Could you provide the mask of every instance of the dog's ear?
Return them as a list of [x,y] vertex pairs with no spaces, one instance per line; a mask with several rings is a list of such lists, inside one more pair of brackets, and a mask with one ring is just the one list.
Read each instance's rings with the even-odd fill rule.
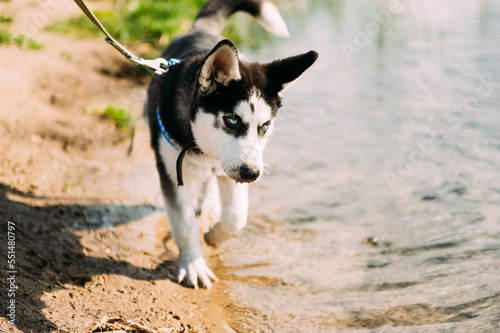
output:
[[285,90],[292,83],[315,62],[318,56],[317,52],[313,51],[309,51],[308,53],[275,61],[266,65],[265,66],[265,71],[268,78],[268,81],[275,93],[279,94]]
[[202,66],[199,78],[200,90],[205,95],[213,92],[216,88],[218,83],[227,86],[232,80],[240,80],[241,76],[239,68],[239,61],[236,46],[231,41],[226,39],[218,43],[206,57]]

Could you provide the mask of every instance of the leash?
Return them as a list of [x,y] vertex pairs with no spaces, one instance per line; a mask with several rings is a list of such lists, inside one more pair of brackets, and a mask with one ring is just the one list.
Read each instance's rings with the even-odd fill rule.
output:
[[153,60],[146,60],[142,58],[136,56],[113,38],[107,31],[94,14],[88,7],[84,1],[85,0],[74,0],[75,2],[89,19],[93,22],[96,27],[106,36],[105,40],[122,54],[130,61],[150,69],[154,70],[156,74],[161,75],[168,71],[169,67],[182,62],[182,60],[173,58],[167,60],[162,58],[157,58]]
[[194,143],[192,143],[182,150],[178,157],[176,164],[177,178],[178,186],[183,186],[182,167],[182,163],[184,158],[189,152],[190,151],[194,149],[199,149],[199,147]]
[[[107,31],[83,0],[74,0],[83,12],[106,37],[105,40],[129,60],[137,64],[148,68],[154,70],[156,74],[161,75],[167,72],[171,66],[181,63],[182,59],[171,58],[167,60],[163,58],[159,58],[152,60],[146,60],[136,56],[113,38]],[[175,149],[180,151],[176,164],[177,178],[178,186],[183,186],[182,169],[182,163],[185,157],[191,150],[200,148],[193,143],[181,150],[171,139],[160,118],[159,108],[158,106],[156,113],[158,123],[162,133],[165,138]]]

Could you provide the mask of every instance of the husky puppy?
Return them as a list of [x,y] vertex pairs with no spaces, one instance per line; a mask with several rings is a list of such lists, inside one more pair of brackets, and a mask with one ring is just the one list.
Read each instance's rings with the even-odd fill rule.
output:
[[[219,36],[228,17],[238,11],[246,11],[252,15],[269,31],[279,36],[287,37],[289,33],[285,23],[274,5],[265,0],[208,0],[199,13],[191,29],[186,33],[175,38],[163,52],[162,57],[166,59],[177,58],[183,61],[171,67],[167,73],[154,76],[148,88],[148,98],[145,110],[151,133],[151,143],[154,151],[168,218],[173,237],[180,251],[178,281],[197,288],[199,283],[208,289],[217,278],[208,267],[200,251],[198,224],[192,189],[216,177],[220,196],[220,221],[205,234],[205,241],[210,245],[216,245],[234,235],[246,225],[248,212],[248,184],[257,180],[263,173],[263,150],[273,127],[273,120],[281,104],[280,94],[287,85],[296,79],[316,61],[317,55],[315,51],[265,64],[250,62],[241,58],[234,44]],[[178,181],[184,182],[184,186],[178,186]],[[178,159],[182,165],[177,167]]]

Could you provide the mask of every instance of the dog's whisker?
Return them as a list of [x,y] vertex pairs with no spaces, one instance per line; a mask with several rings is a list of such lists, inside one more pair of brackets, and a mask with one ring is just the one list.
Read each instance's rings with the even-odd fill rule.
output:
[[263,177],[269,175],[271,168],[271,166],[266,164],[264,164],[262,171],[262,175]]

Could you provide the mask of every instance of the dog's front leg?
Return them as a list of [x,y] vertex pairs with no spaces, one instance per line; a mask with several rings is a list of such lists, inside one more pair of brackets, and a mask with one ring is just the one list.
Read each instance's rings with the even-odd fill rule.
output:
[[219,176],[218,179],[221,202],[221,221],[214,226],[210,231],[206,233],[204,237],[207,244],[214,246],[218,245],[223,241],[233,236],[245,226],[247,222],[248,212],[248,184],[238,184],[233,180],[226,176]]
[[210,288],[212,284],[211,281],[217,281],[215,274],[208,267],[201,253],[199,241],[199,228],[192,203],[189,180],[186,178],[186,186],[176,187],[173,182],[170,176],[168,176],[161,162],[157,164],[160,176],[162,190],[165,202],[167,215],[172,234],[180,253],[179,258],[178,283],[185,281],[188,285],[191,284],[196,289],[198,286],[198,278],[206,288]]

